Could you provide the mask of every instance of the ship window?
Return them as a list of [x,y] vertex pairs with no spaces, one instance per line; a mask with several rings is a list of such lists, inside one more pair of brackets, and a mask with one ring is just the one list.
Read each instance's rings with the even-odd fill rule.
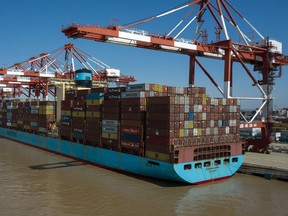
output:
[[238,157],[234,157],[236,158],[232,158],[232,161],[233,163],[238,162]]
[[157,162],[152,161],[148,161],[148,164],[156,165],[158,166],[161,165]]
[[229,159],[224,159],[224,164],[225,164],[229,163]]
[[204,163],[204,167],[209,167],[211,164],[211,162],[209,161],[205,162]]
[[202,168],[202,163],[196,163],[195,166],[196,170],[198,168]]
[[192,167],[191,164],[188,164],[184,165],[184,170],[191,170]]
[[215,164],[216,166],[221,164],[221,160],[215,160],[214,162],[214,166]]

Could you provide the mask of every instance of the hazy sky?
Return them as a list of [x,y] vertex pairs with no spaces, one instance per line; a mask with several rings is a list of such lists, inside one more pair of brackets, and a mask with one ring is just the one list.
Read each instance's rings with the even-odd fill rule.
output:
[[[63,46],[67,43],[73,43],[78,47],[115,68],[119,68],[123,74],[134,75],[138,83],[156,83],[177,86],[188,86],[189,56],[148,50],[96,42],[80,39],[67,39],[61,31],[61,25],[67,26],[72,23],[106,26],[110,24],[110,18],[117,19],[114,24],[122,25],[155,15],[186,2],[186,0],[144,0],[140,1],[124,0],[120,1],[114,0],[99,1],[95,0],[51,0],[47,1],[25,0],[0,1],[1,12],[0,47],[0,67],[5,67],[38,55],[43,52],[48,52]],[[265,0],[241,1],[237,0],[229,0],[239,11],[250,22],[265,36],[283,42],[283,53],[288,54],[288,15],[287,11],[288,1],[284,0],[273,1]],[[190,9],[186,9],[169,16],[161,18],[143,25],[137,26],[135,28],[162,35],[169,32],[185,15]],[[252,88],[252,83],[244,71],[239,65],[235,64],[234,73],[234,95],[239,96],[259,96],[259,91]],[[276,80],[274,95],[276,108],[288,107],[287,87],[288,81],[288,67],[284,67],[282,78]],[[217,81],[223,87],[223,62],[199,58],[200,61]],[[207,86],[207,93],[211,96],[220,97],[216,90],[197,67],[196,76],[196,86]],[[208,36],[208,41],[213,41],[216,37],[214,33],[216,24],[206,12],[204,17],[205,21],[203,28],[207,28]],[[254,36],[255,41],[260,39],[256,34],[252,34],[252,29],[234,14],[236,20],[243,32],[249,36]],[[192,39],[195,25],[191,25],[180,37]],[[239,37],[230,25],[226,23],[233,41],[239,41]],[[257,107],[259,103],[255,103],[244,101],[242,106]],[[262,78],[257,72],[253,72],[257,79]],[[187,19],[191,20],[195,13]],[[224,38],[223,33],[220,38]]]

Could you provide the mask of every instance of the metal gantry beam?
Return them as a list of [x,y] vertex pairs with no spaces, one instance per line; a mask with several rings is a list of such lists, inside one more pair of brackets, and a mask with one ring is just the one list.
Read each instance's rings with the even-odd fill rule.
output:
[[[155,50],[183,54],[190,56],[189,79],[189,85],[193,87],[195,80],[195,63],[199,66],[204,73],[213,84],[224,97],[248,100],[261,100],[262,104],[251,121],[253,121],[262,109],[266,110],[265,120],[271,127],[270,121],[272,98],[272,84],[275,77],[280,77],[282,73],[281,66],[288,66],[288,57],[282,54],[282,50],[275,50],[271,49],[271,45],[272,41],[265,39],[261,33],[227,0],[194,0],[154,16],[127,25],[119,26],[110,26],[106,27],[78,25],[73,24],[67,28],[63,28],[62,31],[68,38],[81,38],[100,42],[104,42]],[[251,80],[253,85],[260,91],[262,97],[235,97],[232,91],[233,63],[238,61]],[[177,12],[190,7],[190,9],[171,31],[167,34],[151,34],[146,31],[141,30],[129,29],[129,28],[167,16],[175,12]],[[205,68],[200,63],[196,57],[203,57],[224,60],[224,92],[219,86]],[[201,43],[197,41],[199,33],[203,23],[203,17],[209,13],[219,31],[217,34],[218,40],[213,43]],[[236,21],[236,16],[244,21],[252,31],[256,32],[259,37],[260,43],[256,43],[245,34],[242,28]],[[184,39],[179,37],[185,30],[190,29],[195,20],[197,20],[195,30],[194,39]],[[260,68],[263,79],[260,83],[250,71],[247,64]],[[242,43],[229,40],[232,34],[226,25],[226,22],[232,26],[236,34],[240,36]],[[280,68],[279,76],[274,76],[273,71],[276,68]],[[220,34],[221,30],[224,34],[226,39],[221,41]],[[175,36],[176,29],[181,27],[181,25],[185,25]],[[196,15],[192,13],[197,6],[199,9]]]

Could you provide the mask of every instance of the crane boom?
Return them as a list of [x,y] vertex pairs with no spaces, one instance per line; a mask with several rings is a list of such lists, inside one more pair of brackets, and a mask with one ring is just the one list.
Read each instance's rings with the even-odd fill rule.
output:
[[[282,66],[288,66],[288,57],[282,53],[282,44],[277,41],[264,38],[260,32],[241,14],[236,9],[228,0],[215,0],[213,5],[212,0],[200,0],[198,1],[190,1],[182,7],[177,7],[173,9],[128,25],[121,26],[111,25],[106,27],[82,25],[73,24],[65,28],[62,28],[62,32],[69,38],[79,38],[102,42],[117,44],[141,48],[182,54],[190,56],[189,83],[190,87],[194,85],[195,64],[197,63],[208,78],[220,92],[227,98],[249,99],[262,101],[261,109],[263,109],[265,123],[254,124],[255,127],[260,125],[263,130],[262,134],[265,145],[270,142],[270,135],[272,128],[272,122],[271,117],[273,108],[272,97],[272,92],[275,78],[282,76]],[[168,35],[164,34],[151,34],[146,31],[142,30],[129,29],[129,28],[170,14],[192,5],[200,7],[197,15],[193,17],[175,37],[171,35],[187,18],[195,8],[191,8],[187,15],[174,28]],[[262,97],[253,98],[249,97],[233,97],[232,92],[233,62],[239,62],[251,80],[253,85],[257,87]],[[224,60],[224,92],[219,86],[212,77],[195,57],[203,57]],[[218,38],[216,42],[206,43],[201,43],[197,41],[200,30],[203,21],[204,11],[208,11],[211,15],[218,27]],[[255,32],[260,36],[260,41],[256,42],[248,38],[243,32],[229,8],[247,24]],[[197,18],[197,23],[194,40],[189,40],[178,37]],[[225,22],[232,25],[243,42],[243,43],[232,41]],[[259,71],[262,76],[262,80],[257,80],[246,65],[247,64],[254,66],[254,71]],[[258,110],[250,122],[244,118],[247,123],[251,123],[260,112],[260,110]],[[224,33],[226,39],[221,41],[220,38],[220,30]]]

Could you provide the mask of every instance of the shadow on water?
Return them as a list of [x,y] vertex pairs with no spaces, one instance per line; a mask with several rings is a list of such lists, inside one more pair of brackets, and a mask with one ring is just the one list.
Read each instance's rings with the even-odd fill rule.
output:
[[86,165],[86,163],[79,161],[64,161],[66,162],[62,162],[54,163],[44,164],[29,166],[30,169],[37,170],[45,170],[49,169],[66,168],[70,167]]
[[135,179],[139,181],[143,181],[146,182],[162,187],[178,187],[191,186],[191,184],[183,182],[178,182],[166,180],[151,177],[147,177],[139,175],[123,172],[119,172],[125,175]]

